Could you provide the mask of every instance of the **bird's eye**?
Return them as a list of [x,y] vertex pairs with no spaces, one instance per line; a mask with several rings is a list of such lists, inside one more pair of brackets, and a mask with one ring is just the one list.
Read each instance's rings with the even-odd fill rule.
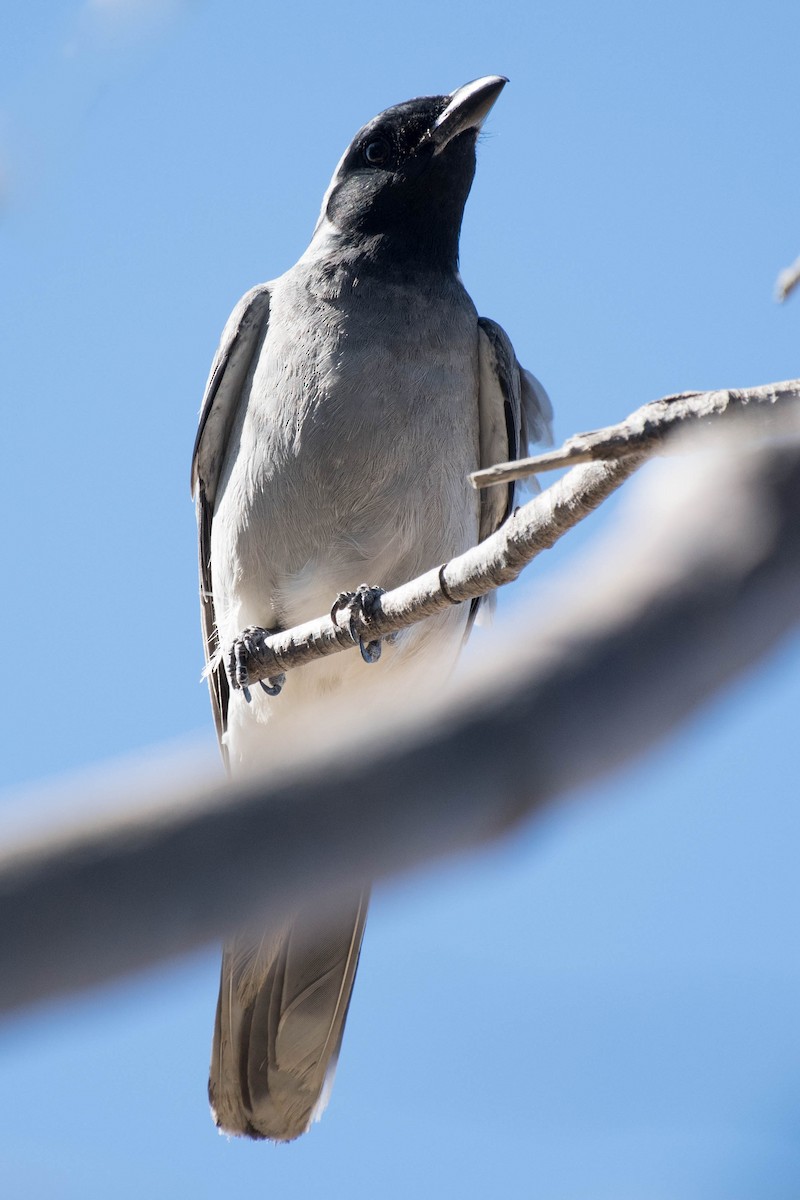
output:
[[377,137],[368,142],[364,147],[363,152],[364,161],[368,166],[375,167],[384,166],[389,160],[391,153],[391,148],[387,139],[381,137]]

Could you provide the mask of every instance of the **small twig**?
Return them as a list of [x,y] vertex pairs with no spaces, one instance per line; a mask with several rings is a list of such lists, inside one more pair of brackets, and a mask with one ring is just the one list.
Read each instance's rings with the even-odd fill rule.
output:
[[477,488],[507,483],[536,473],[587,462],[616,460],[635,454],[656,452],[681,423],[716,419],[739,412],[747,406],[773,407],[800,399],[800,378],[748,389],[682,393],[646,403],[623,422],[599,430],[573,435],[557,450],[533,457],[496,465],[470,474],[470,482]]
[[784,302],[800,282],[800,257],[798,257],[792,265],[781,271],[776,282],[775,289],[775,297],[778,302]]

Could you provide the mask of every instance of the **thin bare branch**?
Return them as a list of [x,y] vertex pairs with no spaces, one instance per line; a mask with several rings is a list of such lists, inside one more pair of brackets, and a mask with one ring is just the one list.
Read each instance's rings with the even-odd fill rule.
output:
[[[680,394],[646,404],[620,424],[570,438],[563,448],[548,455],[494,467],[470,477],[499,482],[569,463],[583,463],[519,510],[489,539],[439,568],[383,595],[378,609],[368,620],[356,610],[352,624],[356,642],[351,635],[349,621],[324,616],[275,635],[265,630],[251,631],[245,652],[240,651],[240,661],[246,668],[249,683],[265,679],[356,645],[359,637],[370,640],[398,632],[457,603],[477,598],[517,578],[525,566],[598,507],[627,478],[680,427],[703,425],[756,408],[763,413],[780,412],[800,401],[800,379],[750,389]],[[233,663],[229,661],[229,678],[235,679]]]
[[250,917],[276,923],[299,897],[325,896],[329,907],[343,881],[375,878],[494,838],[569,790],[644,752],[732,679],[774,647],[797,619],[800,590],[800,448],[797,441],[751,450],[752,435],[747,432],[719,454],[700,454],[664,462],[633,493],[610,543],[580,559],[561,591],[476,672],[414,714],[359,714],[358,737],[350,713],[337,731],[328,728],[332,715],[301,730],[282,762],[270,763],[268,777],[236,782],[164,782],[160,788],[131,786],[126,771],[110,787],[128,801],[100,826],[76,817],[8,845],[0,860],[0,1007],[7,1009],[101,981],[203,944]]
[[[353,615],[354,642],[347,619],[335,621],[328,615],[276,634],[250,631],[249,652],[240,655],[252,683],[355,646],[359,637],[370,640],[400,631],[455,604],[477,598],[506,583],[512,582],[536,556],[553,545],[600,504],[645,461],[645,456],[630,456],[624,461],[578,467],[546,491],[516,511],[493,536],[451,561],[381,596],[378,610],[367,619],[356,610]],[[229,677],[235,678],[233,667],[229,662]]]
[[652,454],[658,451],[679,427],[687,423],[705,422],[740,413],[746,408],[756,406],[766,409],[781,409],[800,400],[800,380],[796,379],[747,389],[681,393],[644,404],[624,421],[602,429],[573,435],[559,449],[529,458],[499,464],[470,474],[470,481],[477,488],[503,484],[538,473],[593,461],[615,461],[633,454]]
[[778,302],[784,302],[792,292],[800,283],[800,257],[798,257],[793,264],[781,272],[776,282],[775,291],[775,295]]

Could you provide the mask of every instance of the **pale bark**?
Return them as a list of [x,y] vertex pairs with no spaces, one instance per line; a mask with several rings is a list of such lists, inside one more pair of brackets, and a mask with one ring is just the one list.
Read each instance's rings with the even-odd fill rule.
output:
[[[645,404],[623,422],[597,431],[575,435],[559,450],[534,458],[492,467],[470,477],[482,485],[509,481],[538,471],[584,463],[521,508],[490,538],[458,557],[383,595],[377,612],[368,620],[356,610],[351,624],[357,638],[371,640],[397,632],[456,603],[475,599],[517,578],[525,566],[598,507],[634,471],[680,429],[721,423],[724,418],[741,418],[746,410],[753,433],[760,427],[751,420],[757,411],[766,426],[774,415],[781,417],[800,400],[800,379],[748,389],[680,394]],[[246,653],[239,653],[251,684],[324,657],[355,646],[348,619],[340,615],[336,622],[328,614],[280,633],[251,632]],[[235,677],[230,661],[229,677]]]
[[[355,634],[369,640],[398,632],[457,603],[471,600],[515,579],[536,556],[548,548],[597,507],[645,460],[644,456],[631,456],[623,462],[601,463],[578,467],[530,502],[516,510],[499,531],[465,553],[380,597],[380,608],[366,620],[356,609],[352,621]],[[249,683],[266,678],[355,646],[346,615],[340,615],[336,621],[329,614],[277,634],[251,633],[251,652],[245,656]]]

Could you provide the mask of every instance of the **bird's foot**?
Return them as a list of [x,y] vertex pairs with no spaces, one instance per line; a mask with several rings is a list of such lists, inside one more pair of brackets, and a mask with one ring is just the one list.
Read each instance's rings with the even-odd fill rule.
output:
[[[367,626],[380,609],[380,598],[386,591],[381,587],[362,584],[353,592],[343,592],[338,595],[330,611],[330,616],[334,625],[338,625],[338,614],[343,611],[347,611],[349,631],[353,642],[358,644],[363,660],[368,663],[377,662],[381,655],[381,638],[367,640],[358,633],[355,624],[355,618],[359,615]],[[384,640],[390,644],[396,641],[397,633],[387,634]]]
[[[248,662],[258,655],[265,639],[277,631],[250,625],[234,641],[229,651],[228,660],[228,673],[233,688],[241,690],[247,703],[252,699],[249,682]],[[267,681],[259,680],[259,685],[266,694],[273,697],[279,695],[285,682],[285,674],[281,673],[271,677]]]

